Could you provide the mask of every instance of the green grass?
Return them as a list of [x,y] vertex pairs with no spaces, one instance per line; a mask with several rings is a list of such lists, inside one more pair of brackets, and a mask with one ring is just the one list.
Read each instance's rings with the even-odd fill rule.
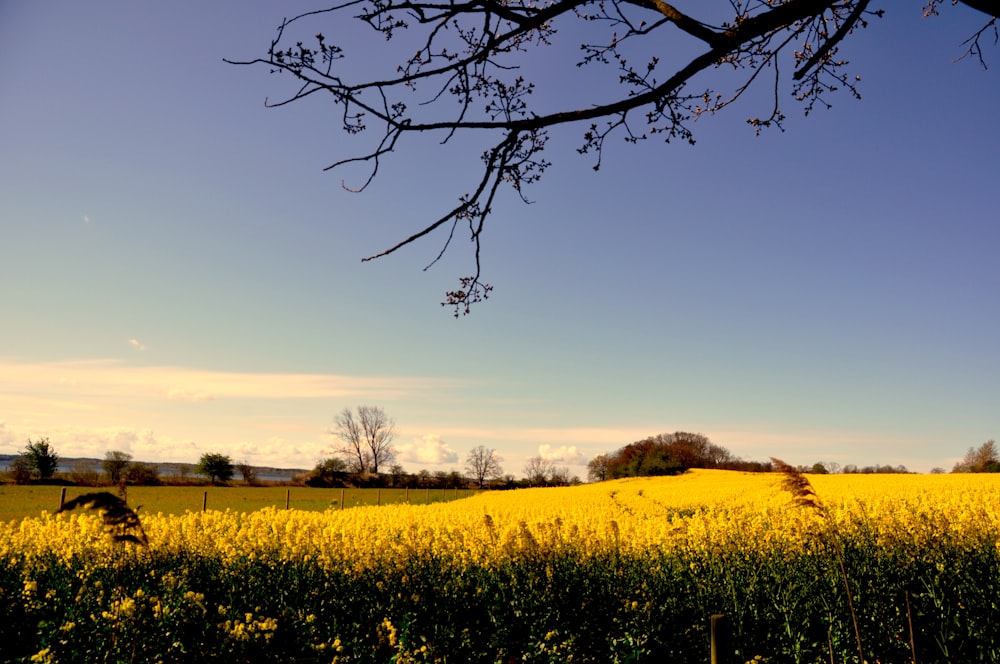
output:
[[[128,487],[127,502],[133,508],[141,506],[140,513],[182,514],[188,511],[201,511],[204,503],[207,509],[249,512],[272,506],[284,509],[288,498],[288,506],[293,509],[318,511],[369,505],[400,503],[423,504],[449,501],[474,495],[476,491],[447,489],[335,489],[275,486],[257,487],[235,486],[178,486],[144,487]],[[63,487],[47,485],[22,486],[6,484],[0,486],[0,521],[18,520],[58,510]],[[66,486],[66,501],[83,494],[98,491],[117,492],[115,487],[83,487]]]

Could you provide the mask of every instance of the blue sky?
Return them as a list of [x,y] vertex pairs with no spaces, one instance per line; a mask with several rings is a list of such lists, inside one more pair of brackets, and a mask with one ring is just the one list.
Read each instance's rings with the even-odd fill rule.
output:
[[[962,55],[962,41],[985,22],[972,9],[944,7],[940,18],[922,19],[919,3],[895,7],[843,47],[861,81],[861,102],[842,93],[805,119],[789,99],[787,131],[754,136],[744,119],[767,111],[760,95],[695,123],[697,145],[611,144],[599,173],[577,152],[581,127],[554,133],[547,154],[554,164],[523,204],[505,193],[484,237],[483,267],[495,295],[470,316],[456,321],[438,302],[470,268],[470,255],[461,241],[428,272],[444,238],[430,238],[376,263],[360,263],[435,218],[473,185],[480,143],[418,140],[383,165],[378,180],[362,195],[341,188],[359,173],[321,170],[351,151],[329,104],[316,100],[278,109],[263,106],[289,89],[282,78],[222,61],[262,56],[281,17],[306,3],[4,2],[0,12],[0,453],[15,453],[31,437],[48,436],[62,456],[98,456],[117,448],[144,460],[191,461],[214,450],[259,464],[307,468],[330,453],[333,416],[346,406],[379,405],[395,419],[401,464],[410,471],[460,469],[469,450],[480,444],[497,449],[506,472],[520,477],[527,458],[540,454],[584,477],[586,460],[647,436],[676,430],[700,432],[744,459],[905,465],[912,469],[949,468],[966,450],[1000,434],[1000,313],[996,195],[1000,78]],[[561,80],[556,57],[529,61],[554,99],[581,89],[578,80]]]

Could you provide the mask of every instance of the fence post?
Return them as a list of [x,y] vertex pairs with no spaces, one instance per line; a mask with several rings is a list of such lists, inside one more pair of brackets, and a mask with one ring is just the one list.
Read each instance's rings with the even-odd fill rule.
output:
[[341,491],[340,508],[342,510],[344,509],[345,495],[345,491],[342,487]]
[[203,492],[203,499],[202,512],[205,512],[207,509],[207,498],[208,494],[207,490]]
[[711,638],[711,664],[731,664],[733,661],[733,650],[731,640],[731,632],[728,619],[722,614],[712,614],[710,628]]
[[59,504],[59,510],[61,511],[63,507],[65,502],[66,492],[66,487],[62,487],[61,492]]
[[381,494],[381,490],[379,487],[377,490],[377,506],[380,506],[381,503],[380,498]]
[[409,499],[408,495],[409,491],[409,487],[406,487],[405,490],[405,501],[408,505],[409,503]]
[[289,509],[290,501],[290,489],[286,489],[286,493],[285,508],[287,510]]

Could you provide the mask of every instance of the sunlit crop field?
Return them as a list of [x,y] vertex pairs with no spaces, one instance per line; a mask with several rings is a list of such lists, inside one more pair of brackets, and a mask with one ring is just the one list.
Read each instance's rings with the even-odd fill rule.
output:
[[[318,511],[370,505],[383,505],[399,503],[422,504],[452,501],[472,495],[475,491],[450,489],[356,488],[323,488],[272,486],[266,487],[226,486],[136,486],[128,488],[127,497],[129,504],[139,508],[141,513],[183,514],[188,511],[200,511],[205,507],[212,510],[247,512],[269,507],[284,508],[286,504],[295,509]],[[0,485],[0,521],[6,521],[58,510],[63,487],[48,485]],[[106,489],[71,486],[65,488],[65,499],[69,500],[86,493]]]
[[[268,508],[252,512],[214,511],[142,516],[148,547],[112,543],[98,517],[77,511],[0,525],[0,661],[99,661],[534,662],[708,662],[710,615],[725,614],[732,629],[731,661],[826,662],[874,662],[1000,662],[1000,477],[981,475],[809,477],[827,511],[796,507],[776,475],[753,475],[721,471],[693,471],[680,477],[626,480],[565,488],[483,493],[465,500],[429,505],[389,505],[315,511]],[[843,561],[859,625],[855,633],[837,553]]]

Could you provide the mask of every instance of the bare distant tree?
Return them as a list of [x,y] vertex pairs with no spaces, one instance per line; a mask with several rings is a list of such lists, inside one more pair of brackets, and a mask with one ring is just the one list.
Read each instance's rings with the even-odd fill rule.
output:
[[20,485],[29,484],[31,479],[32,471],[31,463],[25,455],[21,454],[14,458],[9,467],[11,473],[16,484]]
[[609,478],[611,463],[610,457],[606,454],[600,454],[593,459],[587,464],[588,474],[588,479],[594,482],[603,481]]
[[85,486],[97,486],[100,481],[100,474],[93,462],[85,459],[79,459],[73,462],[70,473],[71,480],[78,485]]
[[553,463],[540,456],[536,456],[529,459],[524,468],[524,475],[531,486],[543,486],[547,484],[552,476],[555,469]]
[[101,465],[109,480],[113,484],[119,484],[126,473],[129,466],[132,460],[132,455],[122,451],[107,451]]
[[556,466],[552,463],[548,483],[555,486],[568,486],[571,482],[570,472],[568,466]]
[[995,440],[989,440],[978,448],[969,448],[963,460],[955,465],[952,472],[1000,472],[1000,458],[997,451]]
[[354,472],[378,474],[380,466],[391,463],[395,458],[396,452],[391,443],[395,434],[395,424],[382,408],[374,406],[357,406],[357,415],[346,407],[335,419],[335,428],[330,432],[341,440],[341,444],[335,451],[343,457]]
[[479,445],[469,452],[466,462],[465,469],[468,474],[477,484],[480,489],[484,488],[486,481],[492,479],[496,479],[502,476],[503,470],[499,462],[500,460],[494,449]]
[[250,486],[256,483],[257,477],[257,470],[246,461],[240,461],[235,464],[235,469],[239,472],[247,486]]

